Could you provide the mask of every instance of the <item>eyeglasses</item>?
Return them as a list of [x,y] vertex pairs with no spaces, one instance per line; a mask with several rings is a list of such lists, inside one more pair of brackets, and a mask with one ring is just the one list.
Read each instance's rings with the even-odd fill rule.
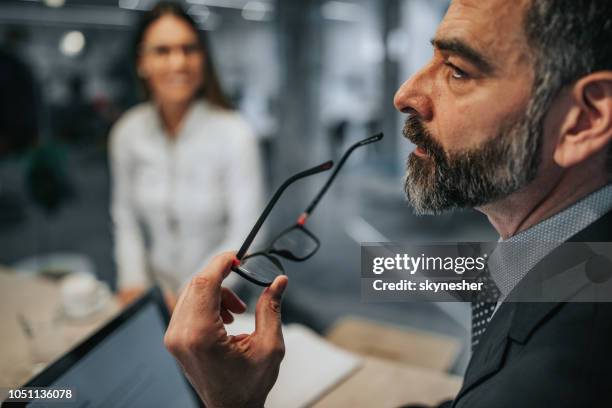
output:
[[277,190],[269,202],[245,241],[236,255],[231,269],[249,281],[261,286],[269,286],[277,276],[285,274],[284,269],[278,257],[297,262],[305,261],[314,255],[320,247],[320,241],[313,233],[306,229],[305,224],[325,193],[352,152],[359,147],[372,143],[377,142],[383,138],[383,134],[379,133],[356,143],[349,147],[340,160],[337,166],[325,184],[306,209],[298,218],[295,224],[281,232],[266,249],[245,256],[245,255],[265,220],[284,191],[290,184],[302,178],[328,170],[333,166],[333,162],[329,161],[293,176],[286,180]]

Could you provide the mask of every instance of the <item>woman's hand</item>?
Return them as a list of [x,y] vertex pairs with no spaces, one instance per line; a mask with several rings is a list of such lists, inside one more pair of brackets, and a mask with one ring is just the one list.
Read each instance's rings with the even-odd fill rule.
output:
[[144,294],[145,290],[143,287],[131,287],[120,290],[116,295],[116,298],[121,307],[124,308],[139,298]]
[[[133,287],[132,288],[122,289],[116,294],[116,298],[121,308],[125,308],[132,303],[142,296],[146,291],[143,287]],[[175,294],[170,291],[164,291],[163,294],[164,300],[168,309],[170,313],[172,313],[177,302],[177,298]]]

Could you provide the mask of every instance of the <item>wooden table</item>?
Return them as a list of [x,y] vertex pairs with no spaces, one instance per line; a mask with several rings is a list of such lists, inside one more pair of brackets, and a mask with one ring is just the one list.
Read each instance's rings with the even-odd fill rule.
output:
[[353,408],[366,407],[389,408],[402,406],[406,403],[433,405],[445,400],[454,398],[461,386],[461,378],[441,373],[435,370],[395,363],[375,358],[365,357],[363,366],[352,375],[319,400],[313,407],[317,408],[338,407],[349,407]]
[[[364,357],[364,365],[320,399],[314,406],[318,408],[329,407],[395,407],[408,403],[434,404],[442,400],[454,397],[462,383],[460,378],[447,375],[433,369],[408,365],[370,357]],[[0,269],[0,387],[14,387],[23,384],[32,374],[26,336],[19,324],[17,318],[18,313],[28,309],[34,309],[50,316],[58,310],[60,299],[58,285],[45,279],[24,276]],[[64,347],[56,352],[58,357],[90,334],[115,315],[120,309],[115,302],[106,312],[87,322],[79,324],[68,324],[61,328],[65,334]]]
[[[52,320],[54,316],[58,314],[60,309],[60,292],[59,285],[51,280],[26,274],[22,274],[0,268],[0,387],[16,387],[26,382],[33,374],[33,367],[28,345],[28,339],[19,323],[18,317],[19,313],[26,314],[35,313],[42,319]],[[79,342],[91,334],[98,328],[113,317],[120,310],[114,299],[105,310],[84,321],[78,321],[60,320],[57,326],[61,341],[59,346],[50,362],[59,357]]]
[[455,361],[460,350],[461,344],[457,339],[435,333],[423,331],[405,327],[401,327],[353,316],[347,316],[337,321],[326,334],[325,339],[342,348],[363,356],[378,358],[398,363],[402,363],[417,367],[429,368],[436,371],[445,372],[451,368]]

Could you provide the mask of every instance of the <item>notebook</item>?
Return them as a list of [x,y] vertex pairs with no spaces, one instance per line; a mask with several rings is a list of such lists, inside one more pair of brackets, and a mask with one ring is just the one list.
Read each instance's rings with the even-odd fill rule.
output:
[[[312,404],[345,379],[362,365],[361,358],[332,344],[305,326],[296,324],[291,324],[283,327],[283,333],[286,351],[280,370],[278,378],[266,401],[266,407],[272,408],[303,407]],[[235,321],[226,327],[228,334],[236,335],[242,333],[251,333],[254,329],[254,315],[247,314],[235,316]]]

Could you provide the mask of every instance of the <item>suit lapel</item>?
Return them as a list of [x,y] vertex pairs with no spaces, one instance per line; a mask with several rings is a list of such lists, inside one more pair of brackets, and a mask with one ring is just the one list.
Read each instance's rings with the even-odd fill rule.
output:
[[[524,344],[545,318],[552,314],[561,306],[563,302],[523,302],[519,303],[505,302],[499,308],[491,321],[471,359],[466,372],[463,385],[455,400],[456,403],[468,392],[498,372],[503,366],[508,343],[512,341]],[[576,252],[572,252],[573,257],[567,257],[561,248],[552,252],[537,264],[527,276],[531,279],[536,279],[543,281],[552,277],[551,271],[566,271],[571,268],[575,268],[586,261],[593,253],[586,246]],[[587,242],[608,241],[612,240],[612,211],[573,237],[568,241],[577,242]],[[519,299],[521,288],[525,290],[527,282],[521,282],[510,295],[509,299],[518,293]],[[576,291],[569,290],[568,296]],[[581,289],[578,284],[574,290]]]
[[504,303],[499,307],[481,339],[470,360],[466,373],[463,385],[456,399],[457,401],[466,393],[493,375],[502,368],[504,356],[508,341],[508,335],[515,311],[515,303]]
[[569,239],[569,242],[612,242],[612,210],[601,218],[592,224]]

